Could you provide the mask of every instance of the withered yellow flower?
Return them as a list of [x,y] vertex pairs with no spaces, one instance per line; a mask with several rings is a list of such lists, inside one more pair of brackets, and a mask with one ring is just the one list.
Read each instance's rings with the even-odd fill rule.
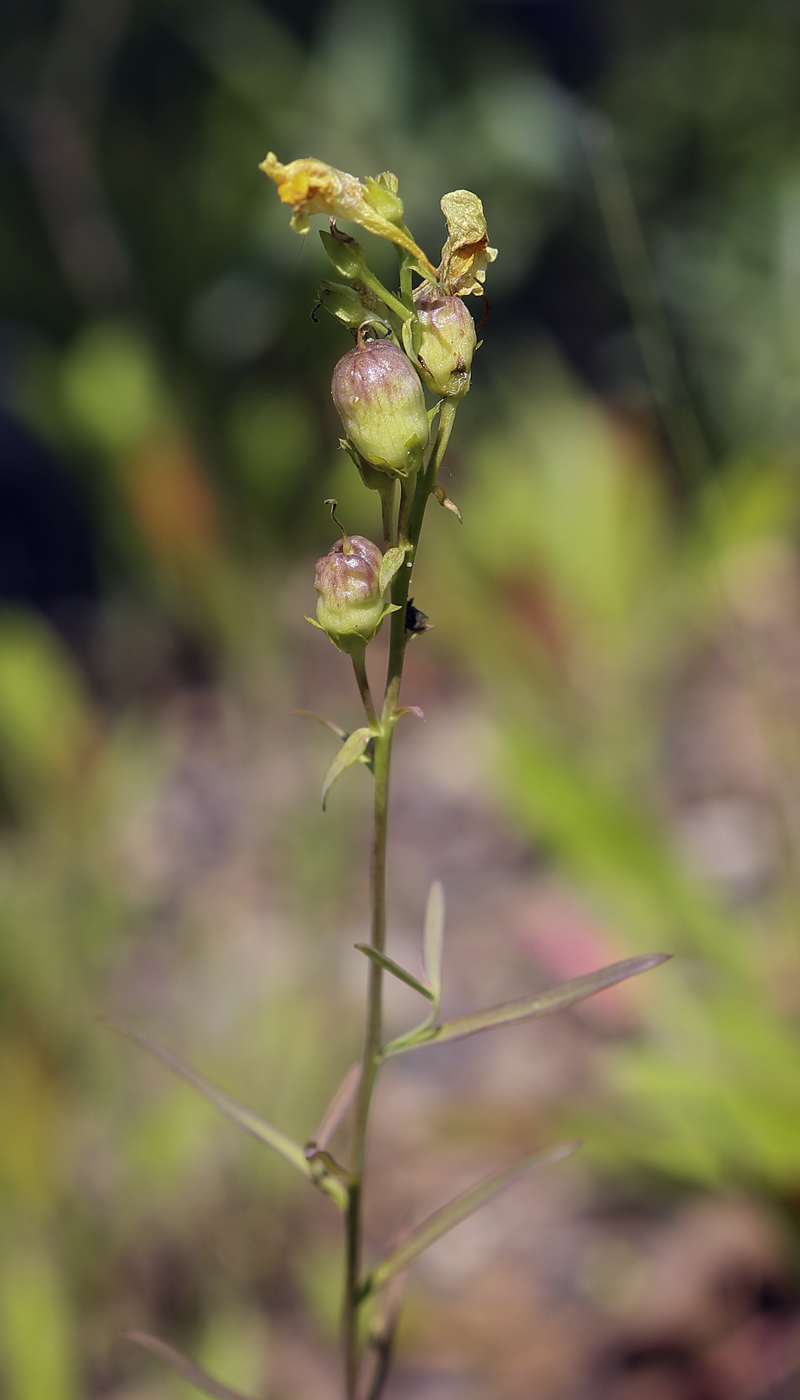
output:
[[481,295],[488,265],[497,258],[497,250],[488,246],[488,233],[481,200],[468,190],[457,190],[443,196],[440,202],[448,227],[448,238],[442,250],[442,259],[438,273],[439,279],[448,293],[462,297],[472,294]]
[[363,183],[356,177],[314,158],[301,158],[284,165],[271,151],[259,167],[277,185],[279,198],[292,209],[291,228],[302,234],[309,232],[311,215],[320,213],[351,221],[370,232],[391,241],[410,253],[432,277],[436,276],[435,270],[427,257],[408,232],[389,219],[379,206],[382,202],[375,180]]

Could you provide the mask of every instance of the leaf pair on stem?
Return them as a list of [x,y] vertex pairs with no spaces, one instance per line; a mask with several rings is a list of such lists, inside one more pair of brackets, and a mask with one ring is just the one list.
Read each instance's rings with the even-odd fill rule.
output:
[[[427,1045],[449,1041],[520,1021],[536,1019],[573,1006],[597,992],[661,964],[669,955],[652,955],[630,958],[561,984],[538,995],[439,1023],[438,1019],[441,996],[445,903],[440,881],[432,885],[426,905],[423,935],[422,978],[416,977],[386,955],[365,944],[355,945],[371,960],[423,997],[431,1006],[429,1017],[413,1030],[389,1042],[381,1051],[381,1060]],[[329,1153],[330,1144],[356,1094],[362,1066],[352,1065],[330,1102],[316,1132],[305,1148],[143,1033],[110,1016],[105,1022],[155,1056],[159,1061],[203,1095],[221,1113],[284,1158],[344,1212],[348,1204],[348,1174]],[[565,1159],[581,1144],[572,1141],[549,1150],[528,1153],[464,1191],[409,1232],[376,1265],[362,1283],[360,1302],[380,1292],[389,1282],[405,1272],[428,1247],[508,1187],[532,1173]],[[172,1346],[143,1332],[127,1332],[128,1338],[163,1358],[189,1382],[217,1400],[245,1400],[239,1395],[214,1379]]]

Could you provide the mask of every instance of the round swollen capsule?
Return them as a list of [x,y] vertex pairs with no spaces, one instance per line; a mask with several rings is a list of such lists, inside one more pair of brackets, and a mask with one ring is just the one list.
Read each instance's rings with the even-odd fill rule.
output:
[[365,339],[342,357],[336,366],[332,377],[332,395],[348,438],[363,459],[370,465],[395,477],[406,478],[418,471],[429,436],[429,424],[421,382],[410,361],[401,349],[389,339]]
[[475,325],[472,317],[461,297],[439,295],[425,284],[414,300],[420,327],[419,361],[425,385],[434,393],[447,397],[460,397],[468,390],[470,382],[470,368],[477,341]]
[[377,546],[362,536],[354,535],[335,542],[329,553],[317,560],[315,572],[316,606],[317,622],[339,649],[349,653],[371,641],[379,629],[386,609],[379,585],[380,568],[383,556]]

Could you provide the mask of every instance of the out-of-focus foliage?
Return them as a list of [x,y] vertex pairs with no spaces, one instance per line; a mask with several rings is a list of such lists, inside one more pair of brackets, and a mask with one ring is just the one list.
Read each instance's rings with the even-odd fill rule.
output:
[[[654,443],[590,399],[551,364],[531,366],[507,395],[504,421],[470,448],[470,479],[459,496],[466,522],[463,534],[443,539],[428,570],[426,598],[438,623],[485,677],[503,718],[498,756],[504,793],[517,819],[583,891],[620,946],[665,948],[680,955],[679,964],[648,988],[652,1042],[612,1053],[612,1081],[619,1095],[619,1130],[632,1159],[685,1181],[754,1183],[790,1198],[800,1170],[794,1124],[800,1100],[800,1042],[795,1025],[797,961],[794,939],[793,795],[798,777],[795,723],[785,688],[765,668],[765,630],[759,614],[782,570],[793,574],[798,501],[795,466],[775,449],[759,458],[734,461],[681,511],[666,495]],[[676,724],[676,685],[720,645],[726,645],[751,712],[745,742],[756,745],[761,788],[738,798],[780,831],[787,847],[760,887],[747,890],[747,859],[758,858],[758,832],[744,835],[744,891],[735,868],[713,883],[702,872],[703,850],[692,860],[692,811],[711,822],[714,811],[703,788],[702,753],[689,755],[688,773],[669,749],[669,729]],[[594,1122],[593,1129],[618,1153],[621,1137]]]

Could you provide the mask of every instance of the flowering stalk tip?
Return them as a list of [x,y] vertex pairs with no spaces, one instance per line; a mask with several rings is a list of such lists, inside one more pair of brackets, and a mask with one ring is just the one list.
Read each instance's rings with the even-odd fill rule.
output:
[[436,271],[424,252],[401,222],[403,206],[387,174],[364,182],[316,158],[299,158],[287,164],[281,163],[273,152],[269,152],[259,167],[277,185],[279,198],[292,209],[291,227],[303,235],[310,230],[310,217],[318,213],[348,220],[376,235],[394,243],[412,256],[428,276],[435,279]]

